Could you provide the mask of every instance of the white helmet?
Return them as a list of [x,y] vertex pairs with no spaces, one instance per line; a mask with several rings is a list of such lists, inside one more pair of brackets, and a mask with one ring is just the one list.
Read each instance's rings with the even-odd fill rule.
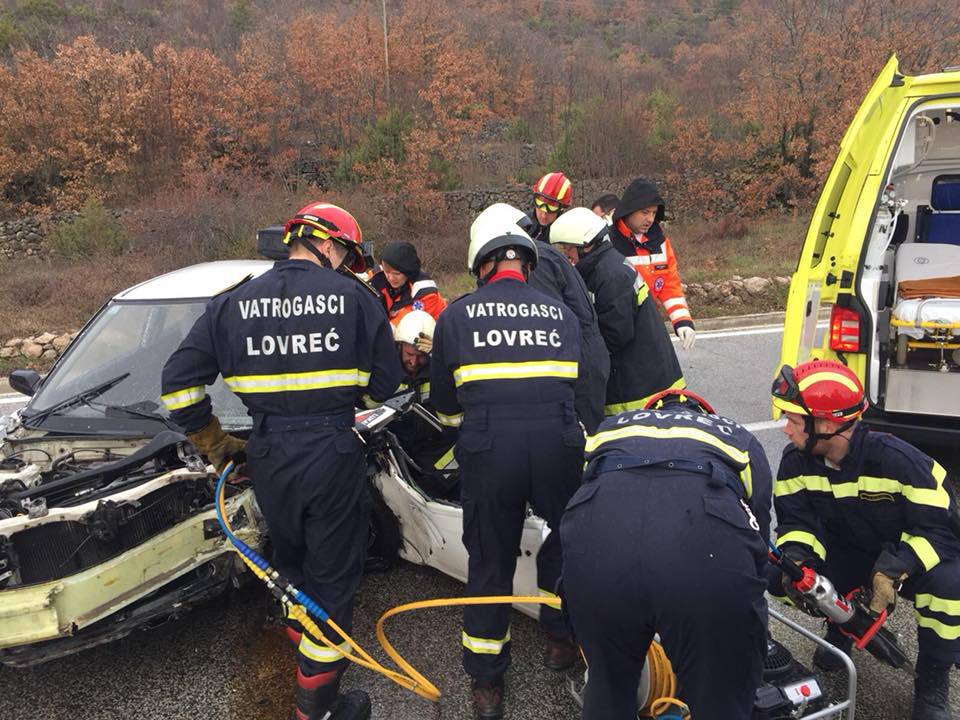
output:
[[428,312],[421,310],[412,310],[403,316],[393,329],[395,342],[403,342],[415,345],[417,340],[422,333],[432,338],[436,324],[435,320]]
[[492,253],[502,248],[513,247],[525,250],[532,267],[536,266],[538,259],[536,244],[519,224],[529,220],[523,212],[505,203],[496,203],[482,211],[471,225],[467,264],[467,270],[477,276],[481,264]]
[[605,219],[597,215],[589,209],[584,207],[577,207],[568,210],[557,218],[551,225],[549,238],[550,244],[566,244],[581,247],[588,245],[601,238],[608,233],[609,227]]

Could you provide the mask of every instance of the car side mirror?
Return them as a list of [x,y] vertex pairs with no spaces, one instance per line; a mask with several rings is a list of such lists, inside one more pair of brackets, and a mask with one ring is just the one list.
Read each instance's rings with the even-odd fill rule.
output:
[[43,380],[37,371],[30,369],[17,369],[10,373],[9,378],[9,383],[11,388],[22,394],[29,396],[33,396]]

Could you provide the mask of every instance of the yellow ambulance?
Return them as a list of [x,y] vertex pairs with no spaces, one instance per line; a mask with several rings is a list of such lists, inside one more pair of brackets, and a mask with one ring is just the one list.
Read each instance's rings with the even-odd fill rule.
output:
[[[873,426],[911,439],[932,440],[960,432],[960,67],[914,77],[900,74],[896,56],[891,58],[874,83],[842,139],[839,152],[812,217],[789,292],[781,361],[792,365],[812,357],[839,359],[857,372],[863,382],[870,405],[864,419]],[[820,315],[829,309],[829,320],[824,327]]]

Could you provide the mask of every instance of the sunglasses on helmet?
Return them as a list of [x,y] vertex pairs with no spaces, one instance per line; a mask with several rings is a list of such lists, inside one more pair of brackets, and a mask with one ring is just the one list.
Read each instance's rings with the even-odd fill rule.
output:
[[534,203],[537,208],[543,210],[547,212],[558,212],[560,208],[560,204],[551,203],[544,199],[539,197],[534,197]]

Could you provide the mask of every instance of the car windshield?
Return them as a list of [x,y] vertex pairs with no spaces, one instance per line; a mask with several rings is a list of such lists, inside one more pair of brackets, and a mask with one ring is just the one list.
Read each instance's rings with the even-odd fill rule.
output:
[[[110,302],[94,319],[71,346],[66,354],[46,379],[30,403],[29,413],[40,412],[91,388],[127,373],[126,377],[95,399],[92,403],[131,407],[141,412],[168,415],[160,400],[162,368],[169,357],[177,348],[205,308],[205,300],[183,302]],[[219,376],[215,384],[207,388],[216,413],[225,427],[236,428],[250,427],[251,421],[242,403],[224,384]],[[78,404],[56,411],[55,416],[78,418],[103,418],[103,409],[82,404]]]

